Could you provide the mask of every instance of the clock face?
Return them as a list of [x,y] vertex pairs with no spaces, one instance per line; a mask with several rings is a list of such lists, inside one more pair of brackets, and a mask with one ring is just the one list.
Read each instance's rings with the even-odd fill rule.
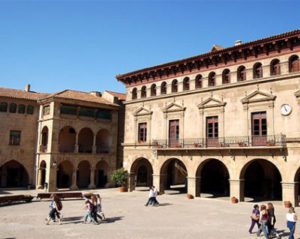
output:
[[289,115],[290,114],[292,110],[291,106],[287,104],[283,104],[281,107],[281,114],[287,116],[285,115]]

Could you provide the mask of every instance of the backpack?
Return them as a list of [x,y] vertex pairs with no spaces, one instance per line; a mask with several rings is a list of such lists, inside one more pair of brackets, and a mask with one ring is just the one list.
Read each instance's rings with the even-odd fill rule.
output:
[[60,212],[61,211],[63,206],[61,201],[59,199],[56,203],[57,208]]

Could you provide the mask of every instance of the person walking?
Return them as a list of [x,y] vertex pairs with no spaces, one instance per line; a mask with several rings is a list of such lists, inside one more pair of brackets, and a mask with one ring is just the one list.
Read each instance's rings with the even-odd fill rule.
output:
[[153,200],[151,201],[153,201],[152,205],[154,206],[158,206],[159,204],[159,203],[156,198],[158,194],[158,192],[156,188],[155,187],[154,185],[153,188]]
[[275,227],[276,219],[275,215],[275,211],[274,207],[272,203],[268,203],[267,206],[268,206],[267,210],[268,214],[268,220],[267,225],[270,238],[271,237],[275,236],[278,237],[278,235],[274,227]]
[[296,226],[297,217],[295,213],[295,211],[293,207],[290,207],[287,214],[286,213],[286,218],[287,226],[289,229],[290,230],[289,239],[294,239],[295,226]]
[[259,222],[260,216],[259,207],[256,203],[253,208],[252,213],[250,217],[251,219],[251,225],[249,229],[249,233],[252,234],[252,231],[256,223],[259,231],[260,229],[261,224]]
[[98,194],[96,195],[97,201],[97,214],[98,218],[100,215],[101,219],[101,220],[105,220],[105,216],[103,211],[102,210],[102,197],[101,199],[100,194]]
[[147,203],[144,205],[146,206],[150,205],[148,204],[153,205],[154,201],[154,188],[156,187],[152,186],[151,185],[150,189]]
[[50,209],[49,215],[48,216],[46,220],[46,225],[50,225],[49,224],[52,218],[53,223],[54,222],[56,221],[56,217],[58,218],[59,222],[60,225],[61,223],[61,216],[60,216],[62,208],[62,204],[60,199],[59,198],[56,194],[52,194],[50,198],[52,199],[49,207]]
[[87,211],[86,210],[86,214],[84,218],[84,222],[82,223],[86,223],[87,222],[87,218],[89,218],[91,222],[95,223],[93,224],[97,224],[97,223],[93,217],[92,216],[93,206],[91,202],[89,201],[91,200],[86,199],[85,202],[85,207]]
[[265,205],[261,205],[260,211],[261,217],[261,229],[258,231],[257,236],[259,236],[262,230],[266,239],[270,238],[268,236],[268,233],[269,235],[267,226],[268,218],[268,213],[266,209],[266,206]]

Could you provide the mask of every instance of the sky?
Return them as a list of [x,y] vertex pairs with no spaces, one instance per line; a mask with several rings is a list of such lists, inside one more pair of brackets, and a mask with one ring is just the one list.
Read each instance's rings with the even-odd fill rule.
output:
[[247,42],[297,29],[300,29],[300,1],[278,0],[242,0],[238,1],[220,0],[193,0],[136,0],[126,1],[108,0],[78,1],[66,0],[46,1],[42,0],[28,1],[0,0],[0,87],[8,88],[23,89],[26,84],[31,84],[31,89],[40,92],[55,92],[67,89],[86,91],[100,91],[109,90],[125,93],[125,86],[116,80],[116,75],[205,53],[215,44],[225,47],[233,46],[236,40]]

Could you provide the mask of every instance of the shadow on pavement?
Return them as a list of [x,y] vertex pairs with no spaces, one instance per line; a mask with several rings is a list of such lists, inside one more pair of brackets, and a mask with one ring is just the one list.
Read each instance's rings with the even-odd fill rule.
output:
[[107,218],[103,221],[100,223],[114,223],[115,222],[123,219],[123,216],[119,217],[115,217]]

